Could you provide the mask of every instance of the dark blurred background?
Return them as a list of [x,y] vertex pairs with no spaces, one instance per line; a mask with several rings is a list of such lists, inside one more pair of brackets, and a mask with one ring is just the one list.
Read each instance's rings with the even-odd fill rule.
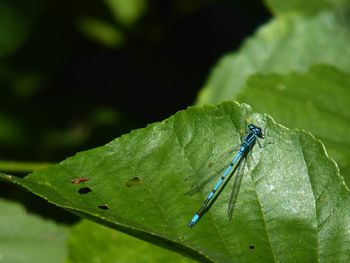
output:
[[[236,50],[258,27],[269,19],[270,15],[261,1],[170,0],[166,1],[142,0],[78,0],[74,1],[40,0],[25,1],[15,0],[0,0],[0,38],[0,160],[57,162],[79,151],[102,145],[123,134],[152,122],[163,120],[178,111],[192,105],[198,92],[203,85],[211,69],[223,54]],[[12,190],[2,191],[3,195],[21,200],[28,205],[33,203]]]
[[[200,0],[144,1],[142,9],[131,22],[124,22],[121,17],[118,21],[113,15],[113,10],[102,1],[42,1],[36,0],[29,4],[23,5],[22,1],[8,1],[9,5],[25,20],[29,20],[31,24],[26,37],[17,50],[1,59],[1,114],[4,123],[7,118],[9,134],[4,133],[1,139],[1,159],[7,159],[56,162],[78,151],[101,145],[137,127],[142,127],[151,122],[159,121],[192,104],[198,91],[203,85],[210,70],[218,59],[227,52],[237,49],[244,39],[255,31],[259,25],[269,19],[269,15],[260,1],[222,1]],[[83,23],[89,20],[104,21],[121,32],[121,39],[107,44],[85,32]],[[96,31],[105,29],[96,27]]]

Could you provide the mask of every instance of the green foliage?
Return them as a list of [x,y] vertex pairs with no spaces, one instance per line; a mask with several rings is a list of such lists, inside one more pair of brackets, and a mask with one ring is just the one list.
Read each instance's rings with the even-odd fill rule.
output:
[[239,52],[224,56],[214,69],[199,97],[198,104],[215,103],[235,97],[243,87],[248,77],[253,74],[260,73],[266,74],[273,73],[287,73],[291,71],[297,71],[302,72],[307,70],[311,65],[321,63],[332,65],[346,72],[350,72],[350,44],[350,37],[349,18],[350,13],[331,11],[321,12],[314,16],[306,17],[296,14],[292,15],[280,16],[272,20],[266,25],[259,29],[255,36],[247,40]]
[[66,243],[66,229],[47,220],[42,219],[35,215],[27,213],[22,206],[11,202],[0,199],[0,208],[1,212],[0,219],[0,262],[21,262],[32,263],[44,262],[61,263],[67,257]]
[[123,44],[124,40],[123,34],[117,27],[110,24],[106,22],[93,18],[89,17],[79,19],[78,26],[81,32],[86,36],[98,42],[102,45],[106,47],[117,47]]
[[[286,129],[274,123],[269,116],[252,113],[249,107],[231,102],[227,102],[214,106],[193,107],[181,112],[166,120],[132,132],[101,147],[80,153],[55,166],[36,172],[22,179],[3,175],[3,179],[20,185],[53,203],[82,216],[145,240],[172,249],[201,261],[230,262],[331,262],[346,262],[350,260],[349,203],[349,192],[334,163],[325,153],[323,145],[308,133]],[[240,132],[245,129],[246,122],[253,123],[264,128],[265,133],[264,148],[254,147],[252,160],[248,161],[232,221],[227,218],[227,206],[233,181],[231,180],[209,211],[193,230],[187,227],[188,222],[211,188],[214,182],[208,184],[197,194],[190,196],[186,194],[193,184],[201,182],[204,176],[210,176],[217,166],[223,167],[227,162],[226,158],[221,159],[222,153],[240,143]],[[129,184],[130,180],[139,182]]]
[[145,0],[104,0],[105,4],[109,9],[115,19],[116,20],[112,22],[92,17],[82,17],[78,19],[78,28],[82,34],[105,47],[110,48],[116,48],[121,47],[124,43],[126,39],[124,30],[135,25],[144,13],[146,11],[147,1]]
[[[25,178],[0,174],[2,180],[16,184],[75,214],[108,226],[114,230],[86,221],[70,228],[69,242],[66,242],[66,228],[26,213],[22,207],[0,200],[1,223],[0,261],[23,262],[191,262],[191,260],[161,248],[170,249],[199,261],[232,262],[350,262],[350,206],[349,191],[334,162],[328,156],[322,143],[311,134],[300,129],[310,131],[323,141],[332,158],[336,160],[347,183],[350,184],[349,118],[350,54],[349,2],[345,0],[300,1],[266,0],[266,5],[277,16],[260,28],[254,36],[247,40],[239,51],[224,56],[214,69],[198,99],[199,104],[217,103],[233,99],[250,104],[258,111],[270,114],[279,123],[299,130],[291,130],[277,124],[268,115],[254,114],[248,106],[229,101],[213,106],[196,106],[180,112],[166,120],[129,133],[103,146],[80,153],[58,164],[44,168],[46,163],[0,161],[0,170],[18,172],[39,169]],[[48,39],[59,47],[66,42],[57,40],[66,35],[56,31],[60,26],[49,31],[37,31],[43,37],[29,44],[36,47],[43,42],[45,60],[23,53],[18,58],[29,61],[30,66],[9,59],[26,41],[41,12],[41,0],[20,4],[6,0],[0,2],[0,57],[5,59],[0,64],[0,87],[6,92],[2,101],[3,108],[24,102],[35,94],[60,62],[58,58],[67,52],[49,45]],[[47,118],[35,121],[6,110],[0,114],[0,145],[12,148],[16,145],[22,150],[24,143],[46,156],[48,147],[54,152],[61,147],[83,147],[95,131],[102,127],[110,130],[126,120],[122,113],[111,108],[102,106],[88,110],[86,122],[75,122],[67,128],[57,122],[58,117],[47,113]],[[104,0],[102,10],[91,13],[97,3],[82,11],[75,17],[57,23],[77,24],[81,33],[105,47],[119,48],[133,38],[139,42],[141,35],[166,36],[163,25],[146,19],[139,32],[131,32],[149,8],[147,0]],[[253,123],[264,128],[264,148],[254,147],[252,159],[249,155],[232,221],[226,216],[233,180],[228,183],[209,211],[192,230],[187,227],[188,222],[212,188],[215,180],[206,184],[195,194],[190,194],[194,186],[219,173],[232,157],[232,149],[239,144],[247,123]],[[191,12],[210,1],[178,1],[175,8]],[[23,120],[33,124],[35,137],[30,132]],[[53,120],[54,125],[39,126],[48,119]],[[61,104],[59,115],[65,118],[65,108]],[[42,118],[41,108],[36,114],[27,113]],[[76,105],[78,99],[72,98],[72,103]],[[17,96],[20,101],[8,99]],[[152,46],[161,46],[152,41]]]
[[33,25],[36,21],[41,10],[41,0],[36,0],[25,3],[20,2],[16,3],[16,1],[2,0],[0,3],[0,32],[1,36],[0,39],[0,58],[7,56],[13,53],[23,43],[27,36]]
[[336,159],[341,171],[347,182],[350,186],[350,165],[348,161],[350,157],[350,141],[348,136],[350,129],[350,112],[349,108],[350,88],[350,75],[339,71],[332,67],[322,65],[313,67],[306,73],[300,73],[261,75],[256,75],[249,78],[246,85],[237,96],[238,99],[254,105],[257,110],[271,114],[279,122],[289,127],[294,127],[309,130],[324,142],[332,157]]
[[[348,105],[350,77],[350,66],[348,58],[350,54],[350,36],[348,3],[341,1],[310,1],[306,4],[299,1],[268,1],[270,8],[276,12],[278,16],[258,30],[255,36],[249,39],[239,52],[224,56],[215,68],[199,97],[198,103],[216,103],[233,98],[241,102],[246,102],[259,111],[271,114],[278,122],[290,127],[309,130],[323,140],[331,155],[338,163],[346,181],[350,184],[350,167],[348,162],[350,155],[347,139],[350,129],[349,123],[350,111]],[[322,67],[311,67],[320,63],[325,65]]]
[[307,15],[311,15],[316,13],[325,9],[337,8],[337,9],[349,7],[349,1],[345,0],[309,0],[311,1],[295,0],[286,1],[280,0],[265,0],[267,6],[276,14],[284,14],[292,12],[299,12]]
[[166,250],[125,234],[86,220],[84,220],[72,228],[70,234],[69,242],[68,242],[70,254],[68,262],[76,263],[81,262],[98,262],[111,263],[116,262],[120,263],[127,262],[138,262],[142,263],[155,262],[170,262],[180,263],[193,262],[193,261],[168,250]]
[[108,7],[109,7],[115,18],[118,22],[125,26],[131,26],[135,24],[140,18],[144,13],[146,10],[148,1],[144,0],[127,0],[129,1],[121,0],[104,0],[104,1]]

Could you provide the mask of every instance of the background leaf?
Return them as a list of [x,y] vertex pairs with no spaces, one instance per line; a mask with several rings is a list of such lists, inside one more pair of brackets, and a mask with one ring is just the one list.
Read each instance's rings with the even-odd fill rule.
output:
[[[249,107],[227,102],[215,106],[193,107],[179,113],[163,122],[150,125],[144,129],[136,130],[104,146],[81,153],[45,170],[35,172],[23,179],[11,176],[1,176],[6,180],[19,184],[55,204],[78,214],[140,238],[177,251],[202,261],[231,262],[269,262],[273,261],[294,262],[346,262],[350,261],[349,192],[333,161],[324,152],[323,145],[305,132],[292,131],[275,124],[269,117],[252,113]],[[221,154],[240,142],[239,131],[245,128],[245,122],[253,123],[264,128],[266,136],[264,148],[254,147],[253,155],[255,162],[249,161],[246,169],[232,221],[227,219],[227,205],[233,180],[227,186],[210,210],[192,230],[186,226],[212,186],[210,182],[198,195],[190,196],[184,194],[192,187],[187,178],[195,182],[201,179],[196,171],[201,171]],[[139,177],[141,183],[131,186],[126,183]]]
[[70,256],[68,262],[76,263],[81,262],[100,262],[109,263],[116,262],[120,263],[127,262],[175,262],[184,263],[193,261],[188,258],[183,257],[178,254],[143,241],[122,233],[89,221],[84,220],[72,228],[70,232],[69,245]]
[[314,14],[325,9],[338,8],[338,9],[345,8],[349,6],[349,1],[345,0],[313,0],[309,1],[297,0],[286,1],[280,0],[266,0],[264,1],[271,11],[276,14],[283,14],[293,12],[297,12],[305,14],[310,15]]
[[233,98],[240,92],[249,76],[256,73],[268,74],[269,73],[286,73],[290,71],[294,71],[305,72],[312,64],[323,63],[328,64],[346,72],[350,72],[350,45],[349,14],[346,10],[328,11],[320,12],[313,16],[305,16],[294,14],[276,17],[258,31],[255,36],[247,40],[239,52],[225,55],[214,69],[198,98],[198,104],[215,103]]
[[107,6],[108,5],[116,20],[120,23],[125,26],[131,26],[135,24],[145,12],[147,8],[148,2],[145,0],[131,0],[127,1],[119,0],[104,0]]
[[67,255],[65,243],[66,239],[66,229],[50,221],[41,218],[35,215],[27,213],[22,206],[2,199],[0,199],[0,208],[1,212],[0,219],[0,262],[22,263],[38,263],[53,262],[62,263]]
[[106,47],[113,48],[119,47],[124,41],[124,37],[122,32],[115,25],[90,17],[82,17],[78,22],[78,26],[80,30],[86,37],[90,38],[95,41]]
[[0,40],[0,58],[10,55],[23,43],[35,22],[36,22],[41,11],[41,0],[36,0],[28,2],[18,2],[14,1],[2,0],[0,3],[0,31],[1,35]]

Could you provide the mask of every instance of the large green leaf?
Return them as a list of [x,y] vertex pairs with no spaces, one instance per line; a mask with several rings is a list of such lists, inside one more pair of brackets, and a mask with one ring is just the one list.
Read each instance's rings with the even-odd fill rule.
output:
[[110,229],[87,220],[84,220],[72,228],[70,233],[69,244],[70,257],[68,262],[77,263],[96,262],[110,263],[137,262],[141,263],[158,262],[166,262],[185,263],[194,262],[190,259],[182,256],[178,254],[151,244],[114,230]]
[[302,72],[307,70],[310,65],[317,63],[324,63],[332,65],[346,72],[350,72],[350,29],[349,25],[350,13],[343,11],[323,11],[314,16],[306,17],[296,14],[280,16],[272,20],[258,31],[255,36],[251,38],[247,41],[239,52],[224,56],[223,58],[214,69],[198,99],[198,104],[215,103],[233,98],[240,92],[249,76],[256,73],[286,73],[292,70]]
[[310,131],[324,142],[332,157],[335,158],[340,168],[341,173],[345,178],[346,182],[350,185],[350,141],[349,137],[350,129],[350,110],[349,106],[350,90],[350,75],[328,66],[322,65],[312,67],[307,73],[293,73],[281,75],[279,74],[263,75],[259,74],[248,79],[247,84],[236,97],[238,100],[246,102],[252,105],[259,111],[265,112],[272,115],[279,122],[289,127],[296,127]]
[[22,206],[0,198],[0,262],[23,263],[45,263],[49,262],[56,263],[62,263],[67,255],[66,247],[65,243],[66,239],[66,232],[65,228],[26,212]]
[[[23,179],[12,176],[1,176],[5,180],[18,184],[43,197],[55,204],[73,212],[158,245],[172,249],[202,261],[233,262],[350,262],[350,206],[349,192],[333,161],[325,153],[323,145],[308,133],[290,130],[275,124],[268,116],[252,113],[249,107],[230,102],[215,106],[191,107],[160,123],[156,123],[121,137],[104,146],[81,153],[45,170],[35,172]],[[231,157],[228,151],[240,142],[240,133],[245,127],[245,121],[263,127],[265,133],[264,148],[253,147],[253,160],[249,155],[232,220],[227,218],[227,207],[234,179],[229,182],[209,211],[193,229],[188,228],[187,224],[213,186],[214,181],[207,183],[200,192],[192,196],[186,194],[191,188],[192,183],[196,184],[223,168]]]

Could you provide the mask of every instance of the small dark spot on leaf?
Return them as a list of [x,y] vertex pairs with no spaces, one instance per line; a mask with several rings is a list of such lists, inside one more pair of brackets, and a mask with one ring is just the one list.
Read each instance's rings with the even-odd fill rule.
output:
[[255,246],[254,245],[250,245],[249,248],[249,249],[254,250],[255,248]]
[[83,187],[79,189],[78,192],[80,194],[86,194],[92,191],[89,187]]
[[70,181],[71,183],[75,184],[79,184],[83,182],[85,182],[91,179],[89,178],[79,177],[81,178],[75,178]]
[[133,177],[133,178],[126,182],[126,186],[129,187],[136,186],[134,185],[139,185],[143,183],[142,179],[139,177]]
[[103,210],[109,210],[109,208],[107,204],[103,205],[100,205],[97,207]]

